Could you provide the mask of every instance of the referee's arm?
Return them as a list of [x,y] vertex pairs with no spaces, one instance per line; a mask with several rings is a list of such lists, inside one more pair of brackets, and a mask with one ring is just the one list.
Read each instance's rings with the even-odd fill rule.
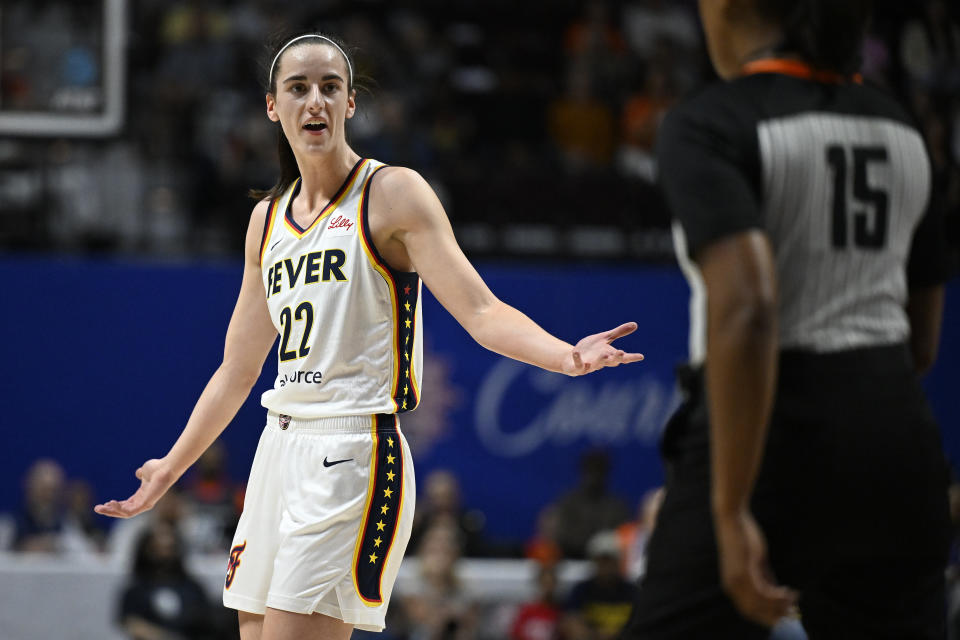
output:
[[738,109],[720,103],[713,108],[696,110],[676,109],[668,116],[659,136],[660,181],[675,219],[680,222],[706,290],[706,347],[705,372],[710,428],[712,506],[718,546],[721,578],[726,591],[743,616],[770,627],[788,613],[796,601],[796,593],[772,582],[767,564],[764,536],[750,512],[750,499],[763,454],[777,375],[778,332],[776,271],[772,248],[764,231],[756,173],[756,125],[742,122]]
[[707,350],[705,370],[710,417],[713,472],[712,497],[713,508],[718,517],[748,509],[754,483],[762,458],[777,375],[778,332],[776,279],[773,253],[769,241],[763,231],[751,230],[722,239],[704,248],[697,256],[707,292]]
[[934,364],[939,346],[944,302],[944,285],[949,275],[948,251],[946,244],[946,227],[942,209],[934,203],[921,221],[914,234],[907,267],[907,276],[909,292],[906,310],[910,324],[910,346],[915,369],[919,375],[926,373]]
[[704,248],[697,255],[707,292],[707,345],[705,371],[710,421],[712,506],[719,553],[721,579],[727,592],[743,616],[770,627],[790,611],[796,600],[796,593],[772,581],[767,562],[764,535],[750,512],[750,498],[762,459],[777,377],[778,332],[776,278],[772,249],[765,233],[752,229],[721,239]]

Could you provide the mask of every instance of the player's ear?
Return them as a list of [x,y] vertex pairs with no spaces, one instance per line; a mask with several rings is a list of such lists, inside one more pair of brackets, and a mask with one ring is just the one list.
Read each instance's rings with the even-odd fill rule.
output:
[[347,109],[346,108],[345,118],[348,119],[352,118],[354,116],[356,109],[356,97],[357,93],[355,89],[351,89],[348,96]]
[[278,122],[280,118],[276,110],[276,100],[273,94],[267,92],[265,97],[266,105],[266,111],[269,119],[274,122]]

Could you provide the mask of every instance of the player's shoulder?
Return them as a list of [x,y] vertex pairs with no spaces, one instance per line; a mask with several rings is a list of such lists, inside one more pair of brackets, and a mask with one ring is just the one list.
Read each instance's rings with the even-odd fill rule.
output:
[[420,173],[413,169],[408,167],[395,165],[381,165],[376,172],[376,179],[374,184],[379,186],[380,189],[392,190],[403,190],[424,185],[427,185],[426,181]]
[[434,191],[425,178],[417,171],[408,167],[392,165],[383,165],[377,171],[372,183],[372,189],[374,193],[373,201],[389,202],[393,204],[415,203],[422,202],[424,198],[430,198],[435,197]]
[[254,206],[251,212],[249,222],[249,229],[254,229],[263,230],[265,224],[272,204],[274,199],[270,197],[265,197],[257,202]]
[[263,221],[268,213],[270,207],[273,202],[274,198],[270,197],[264,197],[255,204],[251,213],[251,221],[259,220]]

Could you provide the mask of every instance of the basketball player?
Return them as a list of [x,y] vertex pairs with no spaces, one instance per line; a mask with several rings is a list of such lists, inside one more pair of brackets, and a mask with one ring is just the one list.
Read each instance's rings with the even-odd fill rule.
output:
[[279,332],[279,369],[274,388],[262,396],[269,415],[252,467],[244,508],[231,551],[224,591],[225,605],[238,609],[243,640],[346,639],[354,627],[381,631],[390,595],[411,530],[415,489],[410,451],[398,425],[397,414],[414,409],[420,398],[422,345],[421,276],[439,300],[480,344],[500,354],[553,371],[576,375],[643,359],[611,346],[612,341],[635,330],[634,322],[588,337],[573,346],[551,336],[522,313],[496,299],[463,255],[436,195],[416,172],[360,157],[345,143],[344,126],[356,108],[352,63],[342,47],[326,36],[310,34],[287,40],[272,55],[266,94],[266,115],[280,126],[281,180],[254,209],[247,234],[245,270],[239,298],[227,332],[223,363],[207,385],[182,433],[166,456],[148,461],[135,472],[142,484],[131,498],[96,506],[97,513],[126,518],[149,509],[219,435],[248,395]]
[[699,4],[711,60],[725,82],[708,88],[669,114],[659,141],[660,176],[672,212],[678,257],[691,286],[691,370],[681,377],[687,399],[668,425],[662,445],[667,462],[666,496],[649,547],[648,564],[624,638],[766,638],[769,627],[798,606],[810,639],[944,638],[944,569],[948,544],[947,471],[938,431],[917,379],[934,359],[939,335],[945,273],[936,220],[924,214],[930,195],[930,166],[920,134],[905,111],[881,91],[862,85],[855,71],[870,8],[867,0],[701,0]]

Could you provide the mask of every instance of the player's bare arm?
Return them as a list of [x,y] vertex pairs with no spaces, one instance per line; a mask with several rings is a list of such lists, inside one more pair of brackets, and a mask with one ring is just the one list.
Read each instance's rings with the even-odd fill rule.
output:
[[420,175],[410,169],[388,166],[373,181],[370,200],[370,228],[379,251],[395,269],[418,272],[426,285],[442,304],[480,345],[502,355],[552,371],[573,375],[581,375],[603,367],[643,360],[642,354],[625,352],[611,345],[613,341],[634,331],[637,325],[631,321],[609,331],[588,336],[573,346],[549,334],[523,313],[499,300],[489,289],[458,246],[450,224],[441,204],[432,189]]
[[712,504],[719,550],[721,575],[725,589],[743,615],[759,623],[771,626],[787,613],[796,600],[792,591],[770,582],[763,534],[750,512],[750,498],[762,458],[775,387],[778,343],[777,287],[773,255],[769,240],[761,231],[748,231],[721,240],[703,249],[698,257],[707,290],[707,341],[706,376],[709,402],[712,467]]
[[259,375],[267,355],[277,336],[276,330],[268,314],[259,263],[260,242],[268,203],[260,202],[253,211],[245,242],[245,267],[240,293],[227,330],[223,360],[203,391],[182,433],[165,457],[146,461],[135,473],[142,484],[131,497],[122,501],[113,500],[96,506],[95,512],[109,516],[127,518],[152,508],[160,498],[199,457],[227,426],[249,394]]

